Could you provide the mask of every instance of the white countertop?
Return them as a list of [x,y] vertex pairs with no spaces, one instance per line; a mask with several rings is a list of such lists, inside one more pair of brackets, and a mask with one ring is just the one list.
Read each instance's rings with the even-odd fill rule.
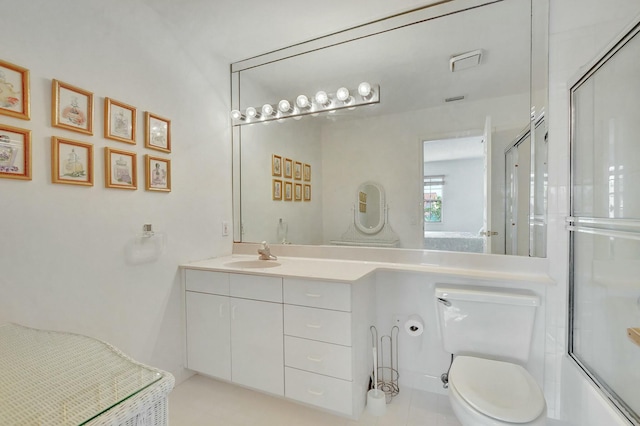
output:
[[[315,279],[348,282],[354,282],[376,271],[389,271],[427,273],[436,275],[484,280],[520,281],[552,285],[553,281],[545,274],[530,274],[496,270],[487,270],[464,267],[459,268],[439,265],[411,263],[397,263],[321,258],[288,257],[280,256],[274,261],[259,261],[257,255],[234,254],[227,256],[208,259],[179,265],[181,268],[240,273],[257,275]],[[263,262],[269,267],[255,267]]]

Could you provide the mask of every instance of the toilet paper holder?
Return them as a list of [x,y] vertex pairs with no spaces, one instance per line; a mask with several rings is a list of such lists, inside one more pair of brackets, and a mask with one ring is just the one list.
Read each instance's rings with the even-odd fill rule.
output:
[[[372,346],[376,348],[378,365],[373,367],[377,369],[377,387],[385,393],[386,403],[389,404],[392,398],[398,395],[399,391],[398,381],[399,377],[398,368],[398,342],[399,326],[393,326],[389,335],[384,335],[378,338],[378,332],[375,326],[370,327],[372,342]],[[388,361],[388,365],[384,364]]]

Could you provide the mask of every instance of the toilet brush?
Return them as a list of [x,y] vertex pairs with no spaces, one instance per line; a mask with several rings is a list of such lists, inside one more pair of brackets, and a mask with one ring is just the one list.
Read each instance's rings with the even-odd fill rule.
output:
[[386,397],[384,392],[378,389],[378,370],[377,353],[377,349],[374,345],[372,352],[373,352],[374,385],[374,389],[369,390],[367,394],[367,410],[375,416],[381,416],[385,414],[386,408]]

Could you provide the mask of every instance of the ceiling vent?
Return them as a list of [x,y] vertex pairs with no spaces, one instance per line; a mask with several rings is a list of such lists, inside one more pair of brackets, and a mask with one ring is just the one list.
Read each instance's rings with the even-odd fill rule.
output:
[[452,56],[449,61],[450,67],[450,71],[454,72],[474,67],[480,64],[483,53],[482,49],[472,51]]

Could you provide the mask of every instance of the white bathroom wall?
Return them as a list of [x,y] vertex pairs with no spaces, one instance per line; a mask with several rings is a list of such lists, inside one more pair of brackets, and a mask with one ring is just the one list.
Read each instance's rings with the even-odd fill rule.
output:
[[[141,3],[124,0],[78,2],[71,0],[41,1],[0,0],[3,12],[1,58],[31,70],[31,121],[0,116],[0,123],[32,130],[33,144],[33,180],[27,181],[0,179],[3,208],[0,223],[0,324],[9,321],[36,327],[82,333],[108,341],[140,361],[171,371],[179,378],[186,376],[182,366],[182,300],[178,269],[180,263],[231,252],[231,237],[221,237],[221,220],[231,221],[231,153],[228,121],[229,99],[228,63],[201,53],[198,45],[181,45],[155,13]],[[94,93],[94,136],[51,127],[51,82],[54,78]],[[51,184],[51,135],[94,144],[94,187]],[[103,139],[103,103],[106,96],[137,107],[138,141],[136,146]],[[138,153],[138,190],[132,191],[104,188],[103,149],[108,146]],[[166,235],[166,249],[157,260],[134,265],[125,250],[147,222],[157,231]],[[172,120],[172,153],[166,154],[144,148],[143,112],[147,110]],[[143,157],[147,153],[172,160],[172,193],[161,193],[144,191]]]
[[597,56],[628,24],[637,19],[640,13],[640,4],[635,0],[612,0],[605,2],[594,0],[565,0],[551,2],[550,15],[550,52],[549,153],[549,203],[548,254],[551,277],[558,282],[558,286],[549,288],[547,300],[547,324],[545,366],[545,391],[549,412],[552,417],[567,420],[572,424],[584,426],[617,425],[629,425],[627,421],[622,418],[566,356],[568,269],[568,233],[565,229],[565,218],[569,213],[568,205],[569,189],[569,87],[584,66]]

